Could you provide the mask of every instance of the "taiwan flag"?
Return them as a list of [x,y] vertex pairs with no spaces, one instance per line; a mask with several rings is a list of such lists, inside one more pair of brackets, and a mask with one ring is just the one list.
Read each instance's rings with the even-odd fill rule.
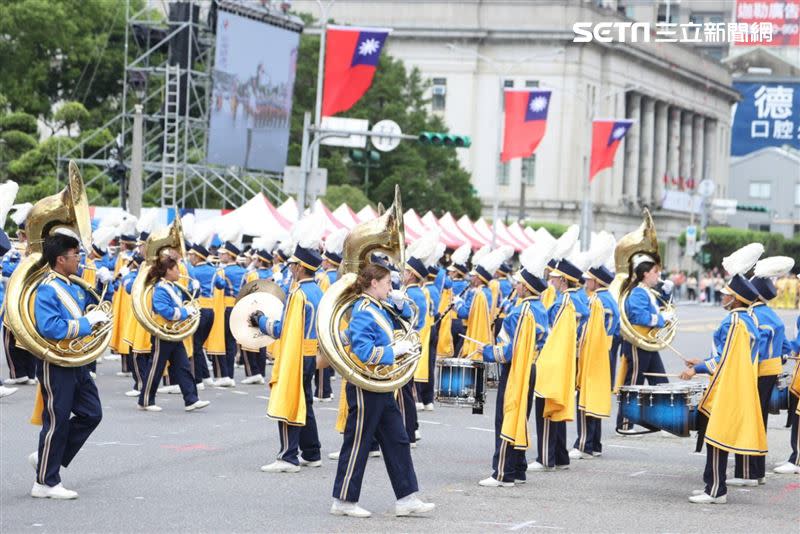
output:
[[370,87],[386,39],[391,29],[328,26],[326,34],[324,77],[324,85],[321,112],[322,116],[331,116],[350,109],[365,93]]
[[614,161],[615,154],[622,138],[624,137],[633,123],[633,120],[619,119],[610,119],[606,120],[593,120],[592,146],[589,181],[591,182],[596,174],[601,170],[612,166]]
[[505,115],[504,138],[501,161],[505,163],[515,158],[531,156],[539,144],[545,133],[551,91],[545,90],[506,90],[504,94],[505,98]]

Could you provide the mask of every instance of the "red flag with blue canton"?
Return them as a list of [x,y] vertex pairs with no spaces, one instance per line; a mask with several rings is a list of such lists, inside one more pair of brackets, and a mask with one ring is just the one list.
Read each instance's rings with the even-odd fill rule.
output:
[[500,160],[505,163],[515,158],[531,156],[539,144],[545,133],[551,90],[506,90],[504,94],[505,100],[505,117],[503,149]]
[[596,174],[601,170],[612,166],[614,161],[615,154],[621,141],[633,123],[633,120],[617,119],[611,119],[607,120],[593,120],[592,148],[589,181],[591,182]]
[[391,30],[379,28],[364,28],[328,26],[326,36],[326,43],[323,93],[321,115],[330,116],[350,109],[365,93],[371,85],[386,38]]

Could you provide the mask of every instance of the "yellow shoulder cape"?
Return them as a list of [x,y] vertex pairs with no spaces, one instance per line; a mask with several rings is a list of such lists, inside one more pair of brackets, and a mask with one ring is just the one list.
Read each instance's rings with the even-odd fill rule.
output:
[[[452,322],[455,315],[455,311],[451,310],[441,318],[438,325],[439,332],[436,353],[436,357],[449,358],[454,356],[454,344],[452,334]],[[452,287],[443,290],[440,303],[439,312],[441,314],[450,307],[452,301],[453,293]]]
[[577,322],[574,305],[569,297],[565,296],[552,330],[536,361],[536,375],[535,394],[545,399],[543,416],[555,422],[564,421],[572,421],[575,415],[576,355]]
[[[485,344],[492,344],[492,328],[490,323],[489,308],[485,295],[481,288],[476,288],[466,325],[466,336]],[[474,360],[481,360],[482,356],[479,345],[469,339],[465,339],[462,348],[462,357],[469,357]]]
[[427,312],[423,326],[419,333],[422,355],[418,362],[414,375],[413,380],[420,383],[427,383],[430,379],[429,375],[430,343],[430,338],[433,320],[433,316],[431,312],[432,302],[429,290],[425,288],[421,288],[426,300],[426,308]]
[[508,441],[518,450],[526,450],[529,446],[528,423],[528,397],[530,386],[530,376],[536,352],[536,322],[529,304],[525,304],[522,309],[519,322],[515,336],[512,360],[505,392],[503,399],[503,419],[500,436],[504,440]]
[[578,365],[577,386],[579,393],[578,405],[579,409],[594,417],[603,418],[609,417],[611,412],[611,386],[609,353],[611,344],[611,337],[607,335],[605,328],[605,312],[601,301],[594,295],[590,300],[590,314],[584,332],[584,338],[580,348]]
[[267,411],[269,417],[297,426],[303,426],[306,422],[306,409],[303,382],[303,349],[305,318],[305,293],[298,289],[291,294],[283,322],[281,336],[281,347],[276,357],[270,382],[271,391]]

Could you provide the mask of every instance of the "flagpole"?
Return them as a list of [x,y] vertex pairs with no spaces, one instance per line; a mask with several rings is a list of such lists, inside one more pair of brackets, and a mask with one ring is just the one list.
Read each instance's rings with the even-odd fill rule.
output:
[[[329,0],[326,4],[321,0],[316,0],[320,10],[320,16],[321,28],[317,80],[315,108],[315,117],[314,126],[321,129],[321,110],[324,76],[324,70],[327,27],[329,10],[335,2],[335,0]],[[319,155],[319,142],[313,147],[311,167],[314,168],[318,167]]]
[[591,242],[591,231],[592,223],[591,218],[592,214],[591,191],[590,161],[592,148],[593,126],[593,119],[594,115],[591,103],[587,93],[586,102],[586,113],[588,120],[588,139],[587,150],[584,154],[583,162],[584,172],[584,181],[582,189],[583,193],[580,234],[581,250],[585,251],[589,249]]

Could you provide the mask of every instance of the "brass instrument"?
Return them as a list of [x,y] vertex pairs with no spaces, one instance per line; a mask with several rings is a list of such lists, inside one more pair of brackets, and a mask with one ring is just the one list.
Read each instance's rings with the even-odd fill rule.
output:
[[[6,307],[9,326],[19,344],[41,360],[65,367],[78,367],[88,364],[100,357],[110,342],[113,322],[95,323],[91,333],[83,337],[63,340],[51,340],[43,337],[38,333],[33,313],[36,291],[50,271],[43,254],[44,239],[60,229],[76,234],[84,250],[91,250],[91,225],[87,195],[79,170],[74,162],[70,160],[67,186],[59,193],[39,200],[30,211],[26,222],[28,241],[27,254],[9,279],[7,290],[7,301],[19,304]],[[104,301],[88,283],[73,274],[69,280],[79,286],[99,303],[88,306],[86,310],[99,309],[112,317],[112,303]]]
[[414,348],[406,354],[397,357],[393,365],[366,366],[347,349],[340,335],[340,331],[348,322],[353,304],[359,296],[354,287],[359,270],[369,263],[371,254],[377,251],[384,252],[398,265],[404,265],[404,244],[403,215],[399,188],[395,188],[395,201],[386,212],[376,219],[356,225],[345,239],[338,280],[324,293],[317,312],[317,333],[320,352],[343,378],[354,385],[368,391],[383,393],[396,391],[412,378],[421,355],[419,333],[414,330],[415,318],[409,321],[399,320],[403,328],[394,332],[394,341],[405,339],[412,342]]
[[[643,222],[638,229],[624,236],[617,244],[615,251],[616,277],[611,288],[612,292],[618,292],[618,301],[620,313],[620,328],[623,338],[640,349],[654,352],[670,346],[676,332],[678,322],[676,318],[666,323],[664,327],[644,327],[632,324],[628,318],[625,309],[625,305],[630,292],[635,286],[635,275],[632,259],[636,254],[644,253],[652,257],[656,263],[661,263],[655,228],[650,212],[645,208]],[[674,304],[662,300],[656,296],[660,303],[660,311],[674,312]]]
[[176,342],[181,341],[194,333],[199,325],[200,317],[200,311],[193,296],[186,290],[176,283],[186,298],[182,303],[182,307],[187,307],[190,311],[186,319],[175,321],[159,321],[152,310],[152,296],[157,280],[147,281],[149,270],[159,259],[174,252],[183,258],[186,254],[180,217],[176,217],[171,226],[151,232],[144,246],[144,253],[145,261],[139,269],[131,290],[131,297],[134,316],[146,331],[164,341]]

